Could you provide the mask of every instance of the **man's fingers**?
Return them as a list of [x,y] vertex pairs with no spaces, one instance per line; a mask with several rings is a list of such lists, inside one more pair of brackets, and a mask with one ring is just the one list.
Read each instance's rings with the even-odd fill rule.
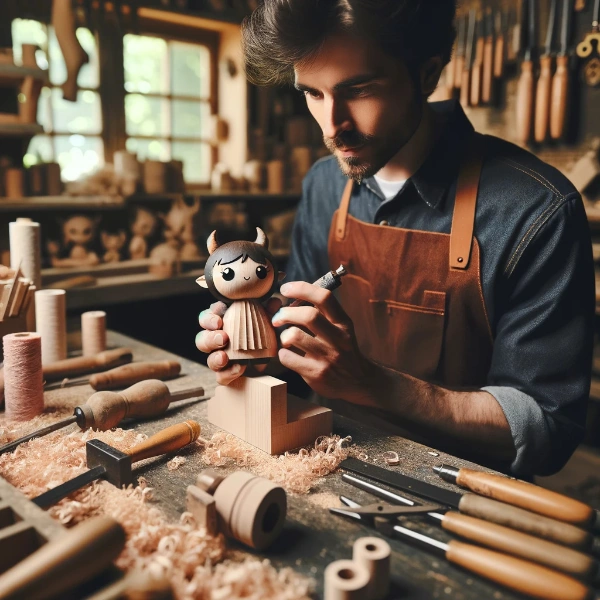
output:
[[233,381],[238,378],[244,373],[246,369],[246,365],[234,364],[224,369],[216,372],[216,380],[218,384],[223,385],[229,385]]
[[225,313],[228,307],[225,303],[221,301],[218,301],[210,305],[210,311],[222,317]]
[[221,316],[211,311],[211,309],[206,309],[200,313],[198,318],[200,327],[207,330],[213,330],[211,331],[222,329],[223,323]]
[[198,350],[206,353],[210,353],[223,347],[228,343],[229,339],[226,333],[221,330],[215,331],[203,330],[197,334],[195,341]]
[[326,348],[324,342],[297,327],[290,327],[282,332],[280,336],[281,344],[283,348],[294,348],[300,350],[304,353],[316,355],[322,355],[326,353]]
[[[276,328],[288,324],[292,324],[304,328],[316,336],[320,337],[333,344],[337,344],[342,343],[342,332],[337,326],[333,324],[314,306],[304,306],[300,307],[284,307],[279,310],[271,321]],[[283,341],[285,330],[280,336]]]
[[280,298],[276,297],[271,297],[265,304],[265,309],[268,315],[272,316],[281,308],[282,302]]
[[302,376],[306,380],[315,378],[319,371],[319,363],[314,358],[299,355],[291,350],[282,347],[278,352],[278,356],[280,361],[283,366],[296,372]]
[[215,351],[210,353],[207,359],[207,365],[210,369],[214,371],[218,371],[222,370],[228,366],[229,360],[227,354],[223,351]]
[[339,303],[330,291],[312,284],[305,282],[297,281],[287,283],[282,286],[280,290],[281,294],[288,298],[292,298],[305,301],[317,307],[329,321],[335,324],[344,325],[348,324],[349,318]]

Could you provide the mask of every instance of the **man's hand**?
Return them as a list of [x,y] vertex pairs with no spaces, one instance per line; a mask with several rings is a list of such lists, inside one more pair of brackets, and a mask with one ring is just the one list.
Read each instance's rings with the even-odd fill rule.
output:
[[[375,365],[366,359],[359,351],[352,322],[330,291],[308,283],[296,281],[284,284],[280,291],[283,296],[308,302],[313,306],[289,307],[281,308],[275,315],[272,321],[274,326],[293,325],[281,333],[280,338],[282,347],[279,351],[279,358],[282,365],[299,373],[313,390],[325,397],[342,399],[359,404],[365,403],[364,393],[371,382]],[[303,356],[290,349],[292,347],[301,351]]]
[[[207,364],[210,369],[216,372],[217,383],[221,385],[227,385],[245,373],[246,365],[236,364],[230,364],[226,352],[222,350],[229,344],[229,337],[223,329],[223,316],[228,308],[226,304],[220,301],[214,303],[207,309],[201,312],[199,316],[199,324],[205,330],[198,333],[195,340],[197,348],[201,351],[209,354]],[[281,305],[281,300],[272,297],[264,306],[269,316],[276,312]]]

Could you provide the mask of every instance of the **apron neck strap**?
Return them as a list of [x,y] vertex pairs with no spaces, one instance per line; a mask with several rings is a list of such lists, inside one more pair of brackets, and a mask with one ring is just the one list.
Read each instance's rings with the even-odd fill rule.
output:
[[344,239],[346,234],[346,225],[348,212],[354,181],[350,178],[346,184],[342,197],[340,205],[337,211],[337,218],[335,226],[335,232],[336,240],[340,241]]

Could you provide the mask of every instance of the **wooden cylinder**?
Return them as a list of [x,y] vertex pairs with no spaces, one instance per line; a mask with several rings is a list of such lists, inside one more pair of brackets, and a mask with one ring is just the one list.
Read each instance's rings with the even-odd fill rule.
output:
[[67,352],[66,331],[66,292],[62,290],[50,289],[52,290],[39,290],[35,292],[36,331],[42,336],[42,364],[45,365],[66,359]]
[[494,77],[498,79],[502,77],[504,73],[505,51],[505,46],[504,37],[505,36],[501,35],[496,38],[495,42],[494,61]]
[[50,196],[58,196],[62,194],[62,185],[60,164],[56,163],[45,163],[44,166],[45,169],[47,194]]
[[106,313],[103,311],[89,311],[81,314],[82,356],[93,356],[106,350]]
[[567,108],[568,82],[568,66],[569,56],[558,56],[556,60],[557,62],[556,71],[552,83],[552,99],[550,117],[550,134],[553,139],[557,140],[563,137],[565,130]]
[[382,600],[389,594],[390,578],[390,565],[391,549],[389,544],[381,538],[375,537],[363,537],[356,540],[353,546],[353,561],[358,564],[366,567],[370,575],[370,581],[367,596],[367,600]]
[[551,84],[552,78],[551,69],[552,57],[543,55],[540,59],[540,74],[537,82],[535,115],[534,136],[536,142],[541,143],[545,141],[548,129],[550,114],[551,92]]
[[484,47],[483,70],[482,95],[482,101],[485,103],[489,103],[492,98],[493,68],[493,55],[494,47],[492,38],[487,38]]
[[284,177],[284,162],[281,160],[274,160],[267,163],[267,189],[268,193],[277,194],[283,193],[285,188]]
[[6,169],[4,173],[4,188],[6,197],[11,198],[24,198],[24,170],[20,168],[11,168]]
[[160,194],[166,192],[167,178],[167,164],[160,161],[152,160],[145,160],[143,172],[144,180],[144,189],[147,194]]
[[338,560],[329,564],[326,568],[324,574],[324,600],[367,600],[368,588],[370,581],[370,574],[367,568],[363,565],[361,565],[352,560]]
[[11,256],[11,268],[15,269],[20,268],[24,276],[31,280],[38,290],[41,289],[41,236],[39,223],[31,221],[19,220],[9,223],[10,254]]

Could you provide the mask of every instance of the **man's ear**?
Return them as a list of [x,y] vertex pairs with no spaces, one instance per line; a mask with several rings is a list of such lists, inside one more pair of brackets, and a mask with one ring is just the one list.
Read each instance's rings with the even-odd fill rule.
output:
[[279,271],[278,277],[278,281],[282,281],[286,276],[286,273],[281,271]]
[[207,283],[204,274],[196,279],[196,283],[202,287],[208,289],[208,285]]
[[433,56],[426,61],[420,68],[420,77],[421,91],[422,95],[428,97],[434,92],[438,84],[444,66],[440,56]]

